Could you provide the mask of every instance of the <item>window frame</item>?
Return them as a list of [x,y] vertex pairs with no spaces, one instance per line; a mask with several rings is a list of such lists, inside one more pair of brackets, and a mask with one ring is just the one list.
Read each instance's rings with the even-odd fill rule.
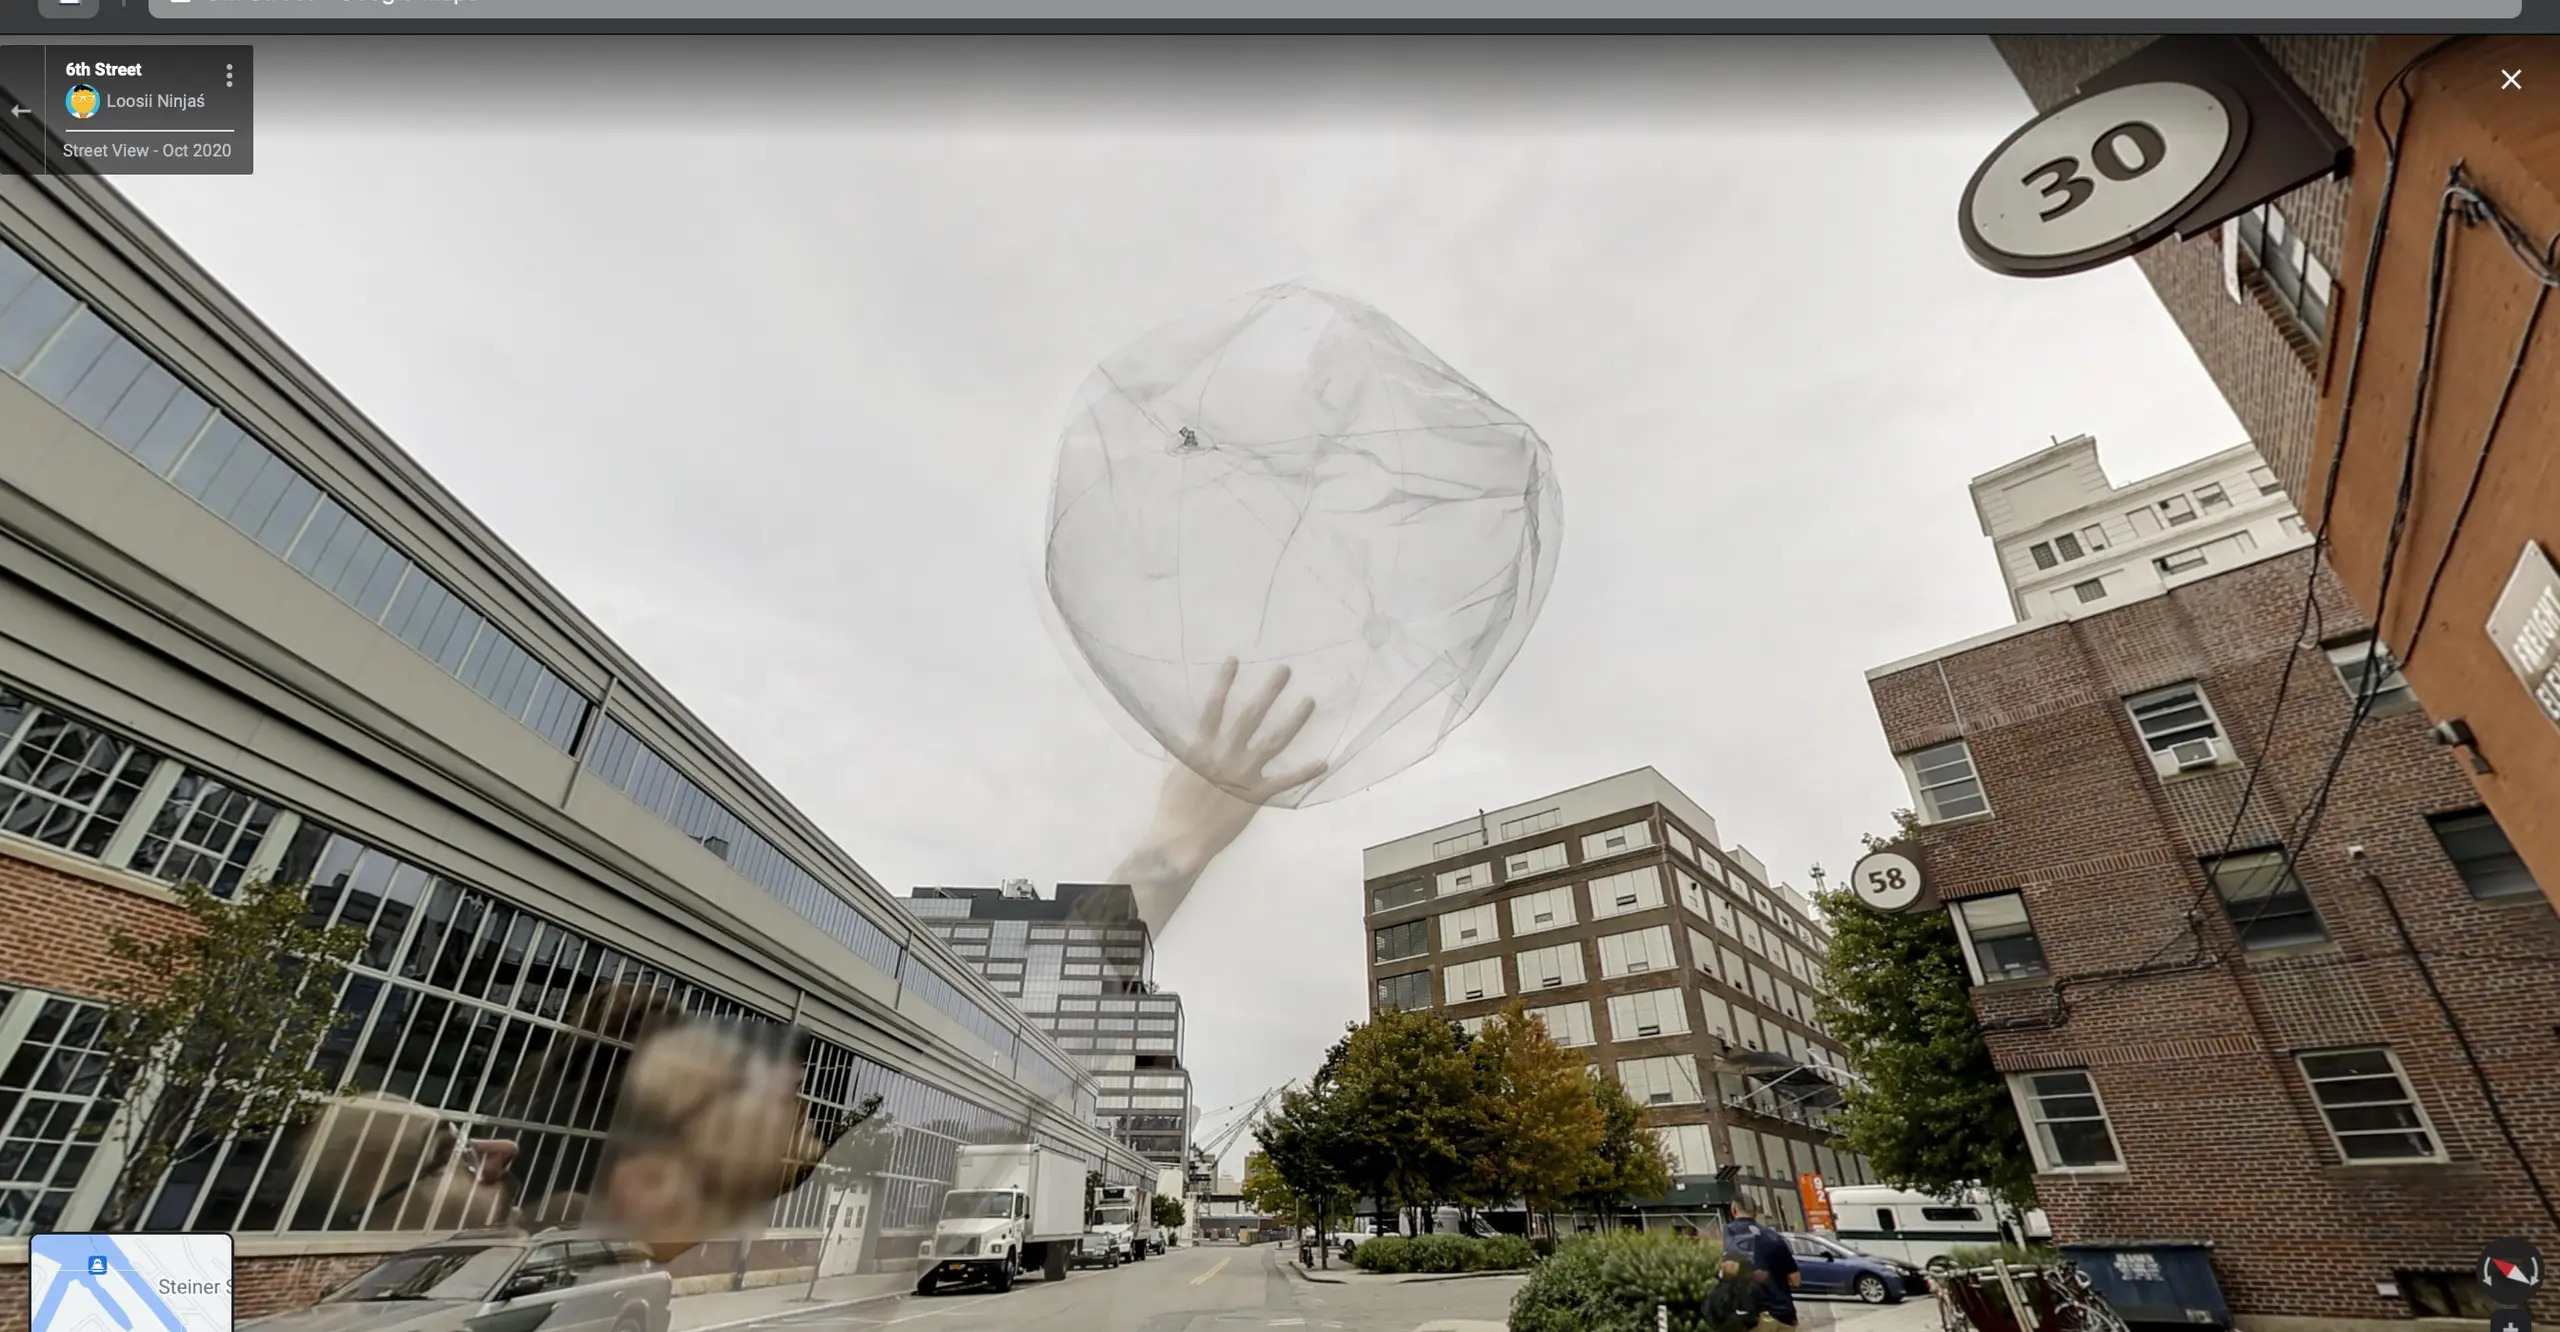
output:
[[2198,516],[2194,502],[2184,492],[2163,498],[2154,505],[2160,515],[2165,527],[2174,527],[2197,521]]
[[2221,482],[2211,482],[2198,487],[2193,494],[2199,513],[2208,513],[2232,507],[2234,502],[2231,498],[2226,487]]
[[1432,969],[1426,967],[1419,970],[1380,976],[1374,980],[1372,1006],[1375,1011],[1389,1011],[1385,987],[1394,982],[1408,981],[1419,977],[1424,1001],[1418,1005],[1394,1004],[1393,1011],[1427,1011],[1435,1008]]
[[2211,559],[2202,545],[2157,557],[2154,562],[2163,577],[2172,577],[2195,570],[2210,567]]
[[[2483,902],[2507,902],[2547,895],[2490,810],[2480,806],[2427,816],[2429,827],[2446,859],[2460,877],[2473,900]],[[2457,855],[2447,839],[2449,825],[2475,822],[2475,827],[2454,830],[2458,834],[2477,832],[2482,824],[2506,849],[2501,853],[2467,859]],[[2522,884],[2486,894],[2480,890],[2480,882],[2466,866],[2479,861],[2501,858],[2513,859]]]
[[[1924,825],[1932,826],[1991,816],[1993,809],[1977,763],[1971,755],[1968,740],[1959,738],[1907,752],[1898,757]],[[1932,783],[1924,783],[1921,760],[1950,749],[1957,750],[1961,754],[1964,776]],[[1973,785],[1972,798],[1980,801],[1981,809],[1953,815],[1944,814],[1932,794],[1967,782]],[[1948,765],[1940,764],[1933,770],[1943,772]]]
[[2107,598],[2108,594],[2103,577],[2081,581],[2072,585],[2071,589],[2081,605],[2093,604]]
[[[1431,952],[1431,919],[1426,917],[1373,929],[1373,964],[1384,964],[1405,961],[1415,958],[1429,956]],[[1384,936],[1399,931],[1413,930],[1421,945],[1417,951],[1386,955],[1377,952],[1384,947]]]
[[2405,678],[2398,657],[2375,633],[2368,632],[2325,645],[2324,654],[2352,707],[2361,697],[2361,685],[2349,679],[2350,670],[2362,678],[2369,657],[2382,667],[2380,685],[2374,689],[2369,715],[2385,715],[2414,708],[2417,704],[2413,689]]
[[[2009,1089],[2039,1174],[2084,1175],[2129,1174],[2129,1170],[2120,1137],[2114,1133],[2112,1118],[2092,1072],[2088,1067],[2065,1067],[2021,1071],[2009,1075]],[[2050,1122],[2040,1114],[2041,1102],[2031,1080],[2059,1074],[2078,1074],[2087,1088],[2085,1095],[2097,1108],[2096,1120],[2105,1132],[2113,1159],[2103,1164],[2073,1165],[2054,1162],[2041,1129]],[[2075,1119],[2060,1122],[2079,1123],[2088,1121]]]
[[[2257,846],[2200,862],[2244,952],[2263,952],[2328,944],[2335,939],[2317,902],[2300,879],[2298,858],[2290,862],[2283,846]],[[2290,938],[2253,943],[2249,934],[2267,919],[2267,912],[2261,908],[2244,923],[2237,912],[2222,872],[2224,867],[2243,860],[2259,862],[2250,869],[2265,867],[2271,861],[2278,876],[2291,882],[2291,893],[2300,897],[2305,910],[2320,933],[2317,938]],[[2286,894],[2281,886],[2246,900],[2251,903],[2272,900]]]
[[[2051,963],[2020,890],[2011,890],[1967,896],[1949,902],[1950,919],[1956,930],[1967,965],[1977,985],[2044,979],[2052,975]],[[2023,937],[2034,944],[2036,962],[2033,970],[1991,976],[1983,964],[1980,949],[1968,908],[1976,904],[1988,904],[2005,899],[2015,901],[2024,926]],[[1999,942],[2020,936],[1999,934],[1992,942]]]
[[[2191,679],[2125,697],[2122,703],[2148,753],[2154,757],[2169,752],[2175,745],[2186,741],[2173,738],[2157,743],[2152,733],[2144,728],[2143,713],[2145,708],[2167,701],[2182,692],[2191,694],[2197,707],[2204,713],[2203,724],[2211,729],[2210,737],[2187,736],[2188,739],[2209,738],[2215,741],[2224,761],[2231,760],[2228,728],[2224,726],[2200,680]],[[2168,736],[2181,736],[2197,728],[2194,722],[2162,733]]]
[[[2447,1162],[2450,1158],[2443,1135],[2435,1129],[2417,1088],[2393,1048],[2379,1045],[2362,1045],[2296,1051],[2294,1062],[2340,1163],[2350,1167],[2386,1167]],[[2350,1154],[2330,1114],[2331,1106],[2320,1098],[2319,1086],[2324,1082],[2341,1082],[2374,1077],[2370,1074],[2315,1079],[2306,1061],[2318,1057],[2378,1053],[2386,1060],[2409,1109],[2417,1121],[2416,1131],[2425,1135],[2431,1150],[2424,1156],[2357,1157]],[[2353,1130],[2359,1136],[2387,1134],[2393,1130]],[[2343,1109],[2392,1104],[2384,1102],[2357,1102]]]

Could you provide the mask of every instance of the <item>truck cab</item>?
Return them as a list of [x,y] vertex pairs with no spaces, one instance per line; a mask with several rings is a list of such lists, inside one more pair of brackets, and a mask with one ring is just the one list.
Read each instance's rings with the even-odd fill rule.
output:
[[983,1283],[996,1292],[1009,1290],[1017,1276],[1035,1269],[1051,1280],[1063,1279],[1084,1230],[1077,1223],[1084,1163],[1035,1145],[973,1146],[960,1148],[954,1187],[945,1194],[932,1237],[921,1245],[916,1292],[927,1296],[944,1283]]

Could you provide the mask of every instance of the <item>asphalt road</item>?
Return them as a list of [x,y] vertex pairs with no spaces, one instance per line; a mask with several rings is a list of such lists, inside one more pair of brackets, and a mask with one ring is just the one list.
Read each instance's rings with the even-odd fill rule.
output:
[[1517,1276],[1420,1283],[1317,1284],[1290,1275],[1280,1267],[1281,1251],[1271,1246],[1210,1245],[1184,1248],[1111,1270],[1080,1269],[1058,1284],[1029,1278],[1001,1296],[965,1290],[923,1298],[911,1294],[851,1308],[775,1316],[740,1332],[873,1332],[886,1327],[908,1332],[1240,1332],[1274,1329],[1321,1332],[1493,1332],[1502,1326]]

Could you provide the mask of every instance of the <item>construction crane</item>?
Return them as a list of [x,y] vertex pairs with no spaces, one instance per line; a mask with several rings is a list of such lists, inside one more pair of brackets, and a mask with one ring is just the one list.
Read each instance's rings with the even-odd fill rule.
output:
[[1210,1136],[1204,1145],[1195,1145],[1191,1163],[1191,1192],[1194,1197],[1205,1197],[1213,1188],[1217,1167],[1241,1137],[1260,1121],[1267,1107],[1275,1103],[1291,1084],[1285,1083],[1268,1089],[1248,1102],[1241,1102],[1204,1114],[1203,1120],[1211,1120],[1241,1110],[1234,1121]]

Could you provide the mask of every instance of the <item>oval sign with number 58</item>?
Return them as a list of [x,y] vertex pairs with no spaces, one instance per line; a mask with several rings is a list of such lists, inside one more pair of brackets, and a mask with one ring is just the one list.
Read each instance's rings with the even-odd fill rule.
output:
[[1959,229],[1976,259],[1996,271],[2021,276],[2052,276],[2082,271],[2125,256],[2160,238],[2230,174],[2248,130],[2246,103],[2209,86],[2155,81],[2098,92],[2063,104],[2022,128],[1994,151],[1969,184],[1960,206]]
[[1859,899],[1870,908],[1885,912],[1901,912],[1911,907],[1921,896],[1922,886],[1920,869],[1911,858],[1897,852],[1879,851],[1861,858],[1852,873],[1852,887]]

